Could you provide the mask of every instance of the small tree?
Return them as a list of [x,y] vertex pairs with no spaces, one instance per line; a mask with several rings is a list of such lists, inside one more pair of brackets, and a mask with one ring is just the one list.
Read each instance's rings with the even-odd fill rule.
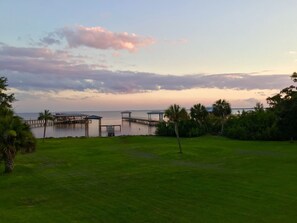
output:
[[46,129],[48,120],[52,120],[54,119],[53,115],[48,111],[50,110],[44,110],[43,114],[41,111],[39,114],[38,120],[44,120],[44,128],[43,141],[44,141],[46,134]]
[[175,105],[171,105],[166,111],[165,109],[165,118],[166,116],[169,120],[170,121],[174,123],[175,132],[177,139],[179,147],[179,153],[182,153],[182,149],[180,141],[178,128],[178,124],[181,120],[185,120],[188,119],[188,114],[185,108],[181,108],[179,105],[173,104]]
[[221,118],[221,134],[223,134],[224,128],[224,124],[226,120],[226,119],[231,113],[231,107],[229,103],[227,101],[223,100],[219,99],[221,100],[216,101],[213,105],[213,114],[216,116]]

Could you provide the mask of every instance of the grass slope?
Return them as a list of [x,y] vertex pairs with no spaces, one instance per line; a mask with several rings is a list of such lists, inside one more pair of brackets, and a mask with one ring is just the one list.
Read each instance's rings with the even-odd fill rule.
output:
[[39,141],[37,153],[17,156],[15,171],[10,175],[0,175],[0,222],[51,222],[167,222],[297,222],[297,144],[286,142],[253,142],[229,140],[224,138],[211,136],[188,139],[182,139],[184,154],[179,156],[176,140],[172,138],[134,136],[134,137],[95,138],[83,139],[49,139],[44,143]]

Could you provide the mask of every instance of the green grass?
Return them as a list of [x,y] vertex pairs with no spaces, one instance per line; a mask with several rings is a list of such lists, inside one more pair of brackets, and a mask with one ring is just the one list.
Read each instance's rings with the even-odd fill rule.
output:
[[21,222],[50,222],[87,222],[207,222],[282,222],[297,222],[297,143],[281,142],[258,142],[238,141],[217,137],[210,136],[190,139],[182,139],[183,155],[178,154],[178,148],[175,138],[151,137],[135,137],[92,138],[86,139],[49,139],[44,143],[38,141],[38,150],[35,154],[17,155],[15,170],[11,175],[0,175],[0,222],[6,223]]

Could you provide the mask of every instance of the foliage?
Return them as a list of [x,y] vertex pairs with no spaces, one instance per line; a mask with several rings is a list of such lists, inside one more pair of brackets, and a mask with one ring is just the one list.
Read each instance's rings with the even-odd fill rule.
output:
[[[215,114],[209,113],[206,109],[206,107],[199,103],[190,108],[190,118],[185,109],[184,108],[183,114],[184,112],[183,118],[178,123],[178,132],[181,137],[195,137],[203,135],[209,133],[214,134],[218,134],[221,132],[222,118],[214,115]],[[174,130],[175,128],[173,123],[167,122],[162,122],[157,125],[156,135],[165,136],[175,136]],[[225,103],[225,100],[219,100]]]
[[274,140],[277,138],[278,134],[276,123],[276,116],[272,111],[268,110],[266,111],[261,109],[257,109],[253,111],[244,112],[240,115],[234,115],[230,117],[227,121],[225,125],[225,136],[232,138],[244,140]]
[[0,108],[0,150],[1,156],[4,161],[5,170],[3,171],[6,173],[12,172],[14,165],[14,159],[17,152],[18,151],[25,153],[31,152],[35,151],[35,139],[33,135],[30,130],[29,126],[23,122],[23,120],[19,117],[14,115],[12,111],[8,109]]
[[[196,127],[201,129],[201,128],[205,131],[207,131],[207,119],[209,114],[205,106],[199,103],[194,105],[190,109],[190,115],[192,120],[196,123]],[[192,129],[193,131],[193,128]]]
[[7,89],[7,78],[3,77],[0,77],[0,108],[11,108],[11,103],[16,100],[15,99],[14,94],[8,94],[6,93]]
[[162,121],[164,122],[159,122],[156,127],[156,135],[161,136],[166,136],[175,137],[174,123],[170,122],[168,122]]
[[36,143],[33,134],[32,134],[28,125],[24,123],[22,119],[14,114],[14,113],[11,109],[11,104],[14,100],[13,94],[6,94],[7,88],[7,79],[1,76],[0,81],[0,92],[1,96],[0,99],[1,103],[0,108],[0,161],[2,160],[4,161],[5,173],[9,173],[13,171],[14,165],[14,161],[17,151],[20,151],[24,153],[31,152],[35,151],[35,147]]
[[215,116],[219,117],[224,118],[231,114],[231,108],[230,103],[229,103],[225,100],[220,99],[216,101],[213,105],[213,109],[212,111]]
[[208,115],[208,112],[205,106],[199,103],[194,105],[193,106],[190,110],[190,114],[191,118],[192,119],[196,122],[201,124],[205,124],[206,123],[206,119]]
[[[268,98],[267,101],[270,106],[270,110],[275,113],[276,117],[276,123],[278,130],[279,138],[284,140],[291,139],[297,139],[297,121],[296,117],[297,111],[297,87],[292,85],[288,87],[287,87],[280,91],[280,93]],[[294,82],[296,82],[297,80],[297,73],[294,72],[291,77]]]
[[[202,125],[198,123],[191,119],[187,119],[189,120],[181,120],[178,125],[178,128],[179,136],[184,137],[195,137],[203,135],[207,132],[207,129],[205,125]],[[163,136],[169,136],[173,137],[176,136],[174,127],[174,123],[170,122],[161,122],[157,124],[156,135]]]
[[231,114],[231,108],[230,103],[229,103],[225,100],[218,99],[213,105],[213,114],[221,119],[221,132],[220,132],[223,136],[224,132],[224,125],[228,116]]
[[207,133],[214,134],[212,135],[217,135],[221,133],[222,125],[222,119],[220,117],[216,116],[212,113],[210,114],[209,114],[206,120],[207,126]]
[[179,122],[181,120],[185,120],[189,118],[188,114],[185,108],[181,108],[179,105],[173,104],[174,105],[170,105],[168,109],[166,109],[164,115],[169,121],[174,122]]

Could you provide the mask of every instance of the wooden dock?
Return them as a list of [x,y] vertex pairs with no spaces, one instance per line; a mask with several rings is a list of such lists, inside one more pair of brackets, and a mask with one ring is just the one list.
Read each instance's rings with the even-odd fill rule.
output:
[[111,127],[116,128],[114,127],[119,127],[119,131],[121,131],[121,125],[102,125],[100,126],[106,128],[106,130]]
[[[129,111],[124,111],[120,113],[122,114],[122,120],[125,121],[137,123],[145,125],[154,126],[155,126],[159,123],[163,121],[163,117],[164,113],[163,111],[153,111],[146,113],[148,114],[148,118],[136,117],[132,117],[131,114],[133,112]],[[158,115],[159,119],[158,120],[152,119],[151,115]]]
[[130,122],[138,123],[140,124],[152,126],[155,126],[161,121],[157,120],[143,118],[133,117],[122,117],[122,120]]
[[[47,122],[47,126],[60,125],[71,125],[80,124],[85,126],[85,136],[88,137],[89,135],[89,125],[92,121],[93,120],[98,120],[98,135],[102,137],[102,129],[106,128],[105,129],[108,134],[108,136],[113,136],[115,135],[115,131],[121,131],[121,125],[102,125],[101,122],[102,117],[101,116],[93,115],[89,115],[74,113],[55,113],[57,114],[53,115],[54,120],[48,120]],[[30,126],[32,128],[34,128],[43,127],[45,123],[45,120],[24,120],[24,122]]]
[[[86,124],[86,122],[90,122],[91,121],[85,120],[70,120],[60,121],[56,120],[52,121],[53,120],[48,120],[47,122],[47,126],[59,125],[66,124]],[[30,126],[32,128],[36,128],[43,127],[45,122],[45,120],[24,120],[24,122]]]
[[[66,124],[86,124],[92,121],[89,119],[87,119],[88,116],[84,114],[74,113],[56,113],[53,117],[54,120],[48,120],[47,122],[47,126],[59,125]],[[45,123],[45,120],[39,120],[37,119],[33,120],[29,119],[31,120],[24,120],[24,122],[30,126],[32,128],[34,128],[43,127]]]
[[[43,127],[45,123],[45,120],[24,120],[24,122],[30,126],[32,128],[34,128]],[[54,121],[48,120],[47,122],[47,126],[52,126],[54,125]]]

